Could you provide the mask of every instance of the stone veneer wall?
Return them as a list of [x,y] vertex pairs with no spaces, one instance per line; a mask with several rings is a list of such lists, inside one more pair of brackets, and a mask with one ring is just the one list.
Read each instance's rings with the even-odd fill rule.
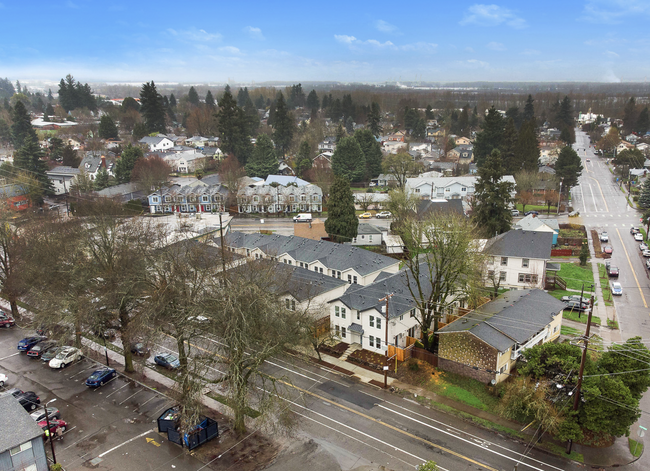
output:
[[[439,334],[438,367],[443,370],[470,377],[479,381],[487,383],[494,379],[497,366],[498,351],[494,348],[485,343],[469,332],[454,332],[454,333]],[[493,371],[492,373],[485,370]]]

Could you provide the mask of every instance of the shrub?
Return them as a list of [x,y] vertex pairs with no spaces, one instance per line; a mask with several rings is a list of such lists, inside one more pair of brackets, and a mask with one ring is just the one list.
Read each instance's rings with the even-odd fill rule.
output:
[[416,362],[415,361],[411,361],[408,366],[409,370],[415,372],[419,371],[419,364]]

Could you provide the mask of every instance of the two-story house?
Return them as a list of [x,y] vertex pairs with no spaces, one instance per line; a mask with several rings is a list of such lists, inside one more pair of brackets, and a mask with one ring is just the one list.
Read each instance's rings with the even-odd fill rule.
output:
[[318,145],[318,151],[322,153],[323,152],[328,152],[332,153],[335,151],[336,147],[336,138],[331,136],[327,136]]
[[97,152],[88,151],[78,167],[79,172],[83,171],[93,181],[95,180],[99,171],[103,168],[105,168],[110,176],[114,176],[114,172],[116,160],[110,154],[107,156]]
[[513,229],[520,230],[542,232],[549,232],[553,234],[552,245],[557,245],[559,232],[559,224],[556,218],[539,218],[533,214],[529,214],[514,224]]
[[487,268],[488,279],[498,284],[500,288],[520,289],[531,288],[543,288],[547,264],[550,260],[553,236],[553,232],[543,232],[520,230],[511,230],[490,239],[485,244],[484,253],[490,256]]
[[[381,272],[396,273],[399,269],[399,260],[394,259],[349,245],[345,245],[319,240],[319,241],[293,236],[271,235],[257,233],[249,234],[238,232],[232,232],[225,237],[224,243],[227,249],[237,254],[254,258],[269,258],[291,266],[296,266],[343,280],[350,284],[366,285],[372,283]],[[213,242],[220,246],[221,241],[217,238]]]
[[162,154],[162,159],[171,167],[174,172],[183,173],[190,173],[202,168],[203,168],[207,160],[207,156],[199,150],[193,150],[174,153],[168,153]]
[[[281,212],[303,212],[318,213],[322,212],[323,197],[321,188],[316,185],[306,183],[300,187],[295,184],[282,185],[258,184],[249,185],[240,189],[237,194],[238,209],[240,213],[266,213],[273,214]],[[289,177],[273,176],[277,178],[296,179],[296,177]]]
[[177,213],[224,212],[228,194],[228,190],[220,184],[215,185],[189,185],[182,187],[176,185],[169,188],[164,188],[148,195],[148,200],[151,214]]
[[467,164],[473,161],[473,145],[458,145],[447,153],[447,158],[461,164]]
[[47,175],[53,186],[55,195],[60,195],[68,193],[72,184],[73,184],[75,179],[80,173],[80,169],[68,166],[58,166],[46,172]]
[[138,142],[149,147],[150,152],[155,152],[166,151],[172,148],[175,144],[172,140],[167,137],[163,136],[145,136]]
[[[407,190],[412,193],[421,198],[440,199],[438,198],[451,199],[465,199],[473,195],[475,191],[475,186],[479,176],[467,176],[465,177],[423,177],[407,178],[406,185]],[[515,189],[515,178],[511,175],[504,175],[501,181],[509,182],[513,184],[512,196],[514,197],[516,193]]]
[[48,471],[48,464],[43,441],[43,431],[11,394],[7,393],[0,396],[0,415],[2,419],[0,423],[0,469],[4,471]]
[[565,304],[542,290],[536,288],[507,292],[443,327],[437,333],[439,341],[438,356],[438,368],[488,383],[494,380],[497,384],[509,377],[523,351],[538,344],[553,341],[559,338],[562,321],[562,314]]

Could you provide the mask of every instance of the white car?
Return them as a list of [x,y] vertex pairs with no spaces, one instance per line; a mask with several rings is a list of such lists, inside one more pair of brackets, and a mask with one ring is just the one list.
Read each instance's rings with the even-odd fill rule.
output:
[[8,379],[7,375],[3,374],[0,374],[0,387],[4,387]]
[[643,241],[643,234],[640,232],[638,232],[634,234],[634,237],[635,241]]
[[376,214],[375,217],[378,218],[391,218],[392,216],[391,212],[389,211],[383,211],[381,212]]
[[639,246],[640,250],[643,251],[648,250],[648,245],[645,243],[641,243]]
[[57,354],[49,363],[50,368],[63,368],[69,365],[75,361],[81,359],[82,355],[81,351],[77,348],[73,347],[65,347],[62,351]]

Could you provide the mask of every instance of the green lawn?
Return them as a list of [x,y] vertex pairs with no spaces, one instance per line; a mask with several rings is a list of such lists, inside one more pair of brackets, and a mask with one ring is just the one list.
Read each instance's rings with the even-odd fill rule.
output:
[[441,372],[440,376],[436,375],[436,379],[428,382],[426,386],[432,392],[486,411],[494,411],[500,400],[488,392],[484,384],[475,380],[449,372]]
[[632,454],[635,457],[640,457],[643,451],[643,443],[628,437],[628,441],[629,449]]
[[599,271],[599,275],[602,292],[606,307],[607,306],[613,306],[613,301],[612,297],[609,282],[610,284],[608,273],[607,275],[606,269],[604,264],[598,264]]
[[[565,310],[563,313],[563,318],[566,319],[585,324],[587,323],[588,315],[585,313],[579,313],[575,311],[571,311]],[[600,325],[601,321],[599,317],[592,315],[592,324],[596,324]]]
[[560,268],[559,276],[567,282],[567,288],[571,289],[580,290],[584,282],[585,292],[590,291],[590,287],[594,280],[592,270],[590,264],[583,268],[576,263],[567,263],[560,263],[561,270]]
[[564,326],[561,326],[561,334],[563,335],[576,336],[582,335],[585,333],[584,332],[578,329],[572,327],[566,326],[562,325]]
[[[533,205],[527,204],[526,207],[526,211],[530,211],[535,210],[540,212],[541,214],[542,212],[546,213],[548,209],[548,206],[544,205]],[[521,204],[516,204],[516,209],[518,209],[522,214],[523,216],[523,205]],[[555,212],[557,211],[557,207],[553,205],[551,205],[551,212]]]

